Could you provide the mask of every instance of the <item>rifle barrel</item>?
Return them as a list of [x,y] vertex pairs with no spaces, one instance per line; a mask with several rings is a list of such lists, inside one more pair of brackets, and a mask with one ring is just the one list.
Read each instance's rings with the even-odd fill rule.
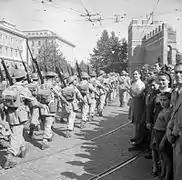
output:
[[36,66],[38,75],[39,75],[41,82],[41,84],[44,84],[44,80],[39,67],[38,63],[35,58],[34,58],[28,43],[28,38],[26,41],[27,46],[31,56],[33,62]]

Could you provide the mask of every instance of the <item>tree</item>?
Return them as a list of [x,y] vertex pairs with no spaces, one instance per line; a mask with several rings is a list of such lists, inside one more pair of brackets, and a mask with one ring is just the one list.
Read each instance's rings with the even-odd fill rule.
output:
[[104,30],[100,38],[97,42],[96,48],[93,49],[93,53],[91,54],[90,61],[93,67],[102,69],[107,72],[115,71],[116,72],[121,72],[122,69],[126,70],[127,66],[127,43],[125,39],[121,39],[121,41],[115,34],[115,32],[111,32],[111,34],[109,37],[109,33],[106,31],[108,30]]
[[39,54],[38,57],[37,57],[40,69],[44,71],[55,71],[55,67],[59,65],[58,64],[59,62],[63,70],[67,71],[67,63],[64,57],[62,52],[60,51],[59,46],[55,43],[57,42],[48,42],[46,41],[41,47],[39,50]]

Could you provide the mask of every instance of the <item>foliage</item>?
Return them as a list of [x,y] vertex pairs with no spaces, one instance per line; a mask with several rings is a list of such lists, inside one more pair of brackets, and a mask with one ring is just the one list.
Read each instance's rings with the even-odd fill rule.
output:
[[39,65],[40,69],[44,71],[55,71],[55,67],[59,65],[58,64],[59,62],[63,70],[67,71],[67,63],[64,57],[62,52],[60,51],[59,46],[55,43],[57,42],[47,42],[47,41],[40,47],[39,52],[39,54],[37,58]]
[[116,36],[115,32],[111,32],[110,36],[107,30],[104,30],[100,38],[97,42],[96,48],[93,49],[93,53],[91,54],[90,61],[93,67],[101,69],[107,72],[115,71],[116,72],[120,72],[127,69],[127,43],[125,39],[118,39],[120,38]]

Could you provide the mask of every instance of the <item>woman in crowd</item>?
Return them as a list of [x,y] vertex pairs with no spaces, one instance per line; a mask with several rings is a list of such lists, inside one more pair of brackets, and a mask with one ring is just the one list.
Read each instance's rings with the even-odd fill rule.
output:
[[141,148],[141,144],[142,136],[144,136],[143,129],[144,129],[143,124],[143,114],[145,106],[145,100],[143,92],[145,88],[145,84],[142,82],[141,77],[141,72],[138,70],[134,70],[133,73],[133,79],[130,90],[129,92],[132,98],[132,121],[134,125],[135,133],[134,137],[131,140],[133,146],[130,148],[129,149],[130,151],[133,150],[140,148]]

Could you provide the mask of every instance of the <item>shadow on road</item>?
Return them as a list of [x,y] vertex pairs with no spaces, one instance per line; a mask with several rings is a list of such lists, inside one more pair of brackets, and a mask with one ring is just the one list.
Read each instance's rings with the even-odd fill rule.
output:
[[[129,121],[127,118],[127,109],[123,112],[120,107],[114,106],[106,108],[104,113],[104,117],[97,117],[96,120],[88,123],[96,127],[92,129],[83,129],[78,133],[74,134],[79,138],[87,142],[83,143],[78,151],[81,153],[77,153],[72,156],[72,161],[65,162],[73,167],[69,170],[61,173],[61,177],[65,177],[62,179],[66,179],[86,180],[116,164],[124,158],[128,156],[129,154],[126,155],[125,152],[128,146],[128,140],[131,135],[131,129],[132,131],[131,125],[124,127],[110,135],[102,137],[92,141],[91,139],[101,135],[108,132]],[[71,169],[77,167],[82,168],[82,172],[75,173]],[[115,110],[114,114],[110,109],[108,113],[109,108]]]

